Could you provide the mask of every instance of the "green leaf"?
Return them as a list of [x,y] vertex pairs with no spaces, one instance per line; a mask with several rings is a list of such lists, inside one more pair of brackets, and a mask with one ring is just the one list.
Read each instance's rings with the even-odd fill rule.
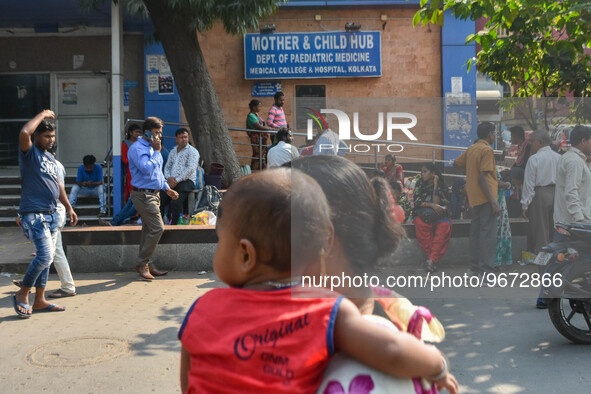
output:
[[442,10],[438,10],[437,13],[437,24],[443,26],[444,22],[444,12]]
[[437,11],[434,11],[431,16],[430,21],[431,23],[436,24],[438,19],[438,15]]
[[412,23],[413,27],[416,27],[417,25],[421,20],[421,11],[417,11],[414,16],[412,20]]

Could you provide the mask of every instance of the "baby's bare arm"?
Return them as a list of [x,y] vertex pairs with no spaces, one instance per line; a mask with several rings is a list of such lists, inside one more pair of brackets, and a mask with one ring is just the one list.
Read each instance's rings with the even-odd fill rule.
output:
[[344,352],[363,363],[373,368],[397,377],[432,377],[441,373],[445,366],[440,352],[434,346],[426,345],[411,335],[406,333],[393,331],[364,319],[355,306],[350,301],[345,299],[340,305],[335,324],[334,340],[336,349]]
[[183,346],[181,352],[180,378],[181,392],[186,393],[188,386],[188,372],[190,369],[190,364],[191,364],[189,352]]

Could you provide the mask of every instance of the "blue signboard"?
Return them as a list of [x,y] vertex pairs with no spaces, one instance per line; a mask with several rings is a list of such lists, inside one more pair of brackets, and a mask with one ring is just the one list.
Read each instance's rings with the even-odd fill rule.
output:
[[356,77],[381,77],[381,37],[380,32],[313,32],[306,33],[247,34],[244,38],[245,68],[245,79],[286,79]]
[[251,97],[273,97],[277,92],[282,91],[282,86],[281,82],[277,81],[271,81],[267,82],[258,82],[253,84],[251,90]]

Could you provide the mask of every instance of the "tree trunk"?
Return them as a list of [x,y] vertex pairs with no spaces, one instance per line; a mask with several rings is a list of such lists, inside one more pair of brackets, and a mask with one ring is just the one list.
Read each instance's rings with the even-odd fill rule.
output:
[[240,177],[240,170],[238,160],[232,144],[232,140],[227,130],[221,107],[210,76],[199,44],[196,30],[189,28],[189,21],[180,10],[171,11],[166,1],[158,0],[144,0],[155,28],[157,37],[161,42],[173,75],[195,144],[205,162],[206,172],[213,161],[224,165],[223,182],[226,186]]

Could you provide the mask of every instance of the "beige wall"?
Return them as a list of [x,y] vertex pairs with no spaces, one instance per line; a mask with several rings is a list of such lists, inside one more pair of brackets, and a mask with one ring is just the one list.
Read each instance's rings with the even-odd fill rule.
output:
[[[381,31],[382,57],[382,78],[290,79],[281,80],[286,98],[285,110],[289,123],[296,125],[291,113],[291,102],[295,95],[295,85],[326,85],[326,97],[410,97],[441,98],[441,31],[438,26],[412,28],[412,18],[416,10],[412,8],[398,9],[300,10],[282,10],[273,17],[261,22],[261,26],[267,23],[275,23],[279,32],[314,32],[344,30],[344,23],[352,21],[362,24],[362,30]],[[251,85],[258,81],[244,80],[244,61],[243,38],[226,35],[222,24],[216,24],[213,29],[198,36],[222,107],[227,125],[231,127],[244,127],[246,117],[249,111],[248,103],[251,99]],[[438,144],[442,143],[441,118],[440,107],[417,108],[415,113],[419,118],[419,124],[413,130],[421,142]],[[417,156],[431,158],[431,149],[407,149],[397,156]],[[273,98],[260,98],[266,113],[260,114],[265,119],[267,110],[273,103]],[[243,133],[233,132],[235,141],[248,142]],[[239,154],[248,155],[248,147],[237,148]],[[381,17],[384,13],[388,19],[383,29]],[[319,23],[313,19],[317,13],[322,19]],[[369,161],[357,157],[355,161]]]

